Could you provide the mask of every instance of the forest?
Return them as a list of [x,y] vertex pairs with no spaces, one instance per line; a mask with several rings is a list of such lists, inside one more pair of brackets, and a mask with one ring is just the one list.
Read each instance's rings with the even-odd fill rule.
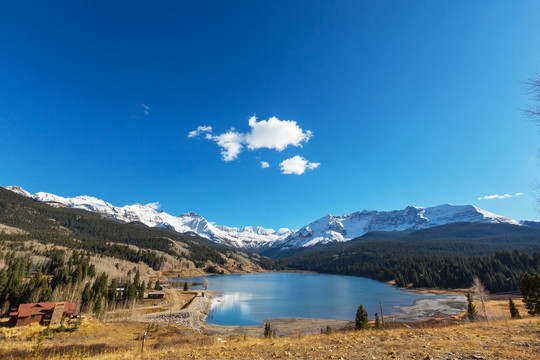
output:
[[540,252],[528,253],[515,251],[501,251],[491,255],[473,256],[465,256],[415,255],[414,247],[400,255],[395,254],[391,255],[386,250],[392,243],[367,244],[365,248],[338,252],[323,251],[306,253],[282,259],[281,263],[286,267],[325,273],[361,276],[385,282],[394,280],[397,285],[402,287],[449,288],[467,288],[471,286],[474,277],[478,276],[489,291],[494,292],[518,291],[520,282],[525,273],[533,274],[540,272]]
[[[121,280],[110,277],[104,272],[97,276],[95,266],[91,263],[88,254],[83,252],[73,252],[67,262],[63,260],[67,257],[65,251],[55,250],[49,252],[50,261],[40,267],[35,267],[28,256],[21,257],[12,252],[0,253],[0,259],[6,264],[0,271],[0,315],[6,315],[11,306],[24,303],[56,301],[65,299],[76,300],[80,305],[80,310],[100,314],[107,310],[130,306],[135,302],[143,302],[145,289],[151,286],[150,280],[146,285],[141,279],[139,270],[129,271],[126,279]],[[155,286],[160,287],[158,281]],[[124,290],[117,291],[118,287]]]

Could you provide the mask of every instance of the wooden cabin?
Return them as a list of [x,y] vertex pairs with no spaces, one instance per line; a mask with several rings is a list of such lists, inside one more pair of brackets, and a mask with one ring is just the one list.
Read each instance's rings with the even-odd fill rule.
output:
[[9,324],[12,326],[23,326],[32,323],[37,322],[43,325],[59,325],[64,319],[72,317],[75,312],[76,304],[69,302],[44,302],[42,303],[35,303],[21,304],[16,308],[12,309],[9,314],[10,319]]
[[147,298],[150,299],[163,299],[165,295],[165,293],[163,292],[153,291],[155,292],[149,292]]

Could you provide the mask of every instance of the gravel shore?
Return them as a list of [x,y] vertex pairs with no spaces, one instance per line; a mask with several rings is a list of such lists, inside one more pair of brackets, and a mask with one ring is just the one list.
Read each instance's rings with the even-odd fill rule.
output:
[[168,322],[182,325],[196,331],[201,332],[205,323],[207,317],[211,309],[212,299],[215,295],[215,292],[205,291],[200,291],[196,297],[191,301],[187,307],[179,311],[168,313],[162,313],[146,316],[144,321],[155,322]]

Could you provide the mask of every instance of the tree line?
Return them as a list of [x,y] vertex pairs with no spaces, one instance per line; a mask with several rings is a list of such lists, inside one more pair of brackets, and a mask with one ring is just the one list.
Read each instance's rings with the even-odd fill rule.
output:
[[388,255],[384,250],[378,251],[353,251],[349,250],[338,252],[314,252],[307,254],[302,254],[281,260],[286,267],[326,273],[361,276],[385,282],[394,280],[397,285],[403,287],[450,288],[470,287],[475,276],[479,276],[481,280],[489,291],[494,292],[514,291],[519,289],[520,281],[525,273],[535,273],[540,272],[540,252],[535,252],[531,254],[514,251],[501,251],[491,255],[477,256],[445,256],[427,255],[423,256],[407,255]]

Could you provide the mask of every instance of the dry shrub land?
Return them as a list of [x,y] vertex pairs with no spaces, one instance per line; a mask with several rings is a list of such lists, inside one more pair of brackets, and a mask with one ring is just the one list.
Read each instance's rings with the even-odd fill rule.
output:
[[[5,359],[33,358],[62,359],[84,358],[105,359],[181,359],[189,358],[208,359],[238,358],[247,359],[299,358],[320,359],[532,359],[540,359],[540,318],[529,318],[518,320],[503,320],[426,328],[400,328],[385,330],[350,331],[334,331],[330,334],[296,335],[271,339],[238,336],[223,338],[213,335],[204,335],[175,324],[161,324],[157,327],[141,322],[119,322],[105,323],[98,320],[84,320],[77,331],[71,331],[74,321],[66,326],[66,330],[57,332],[51,330],[49,335],[39,338],[44,329],[36,324],[19,328],[0,328],[0,358]],[[148,330],[143,352],[141,352],[141,335]]]

